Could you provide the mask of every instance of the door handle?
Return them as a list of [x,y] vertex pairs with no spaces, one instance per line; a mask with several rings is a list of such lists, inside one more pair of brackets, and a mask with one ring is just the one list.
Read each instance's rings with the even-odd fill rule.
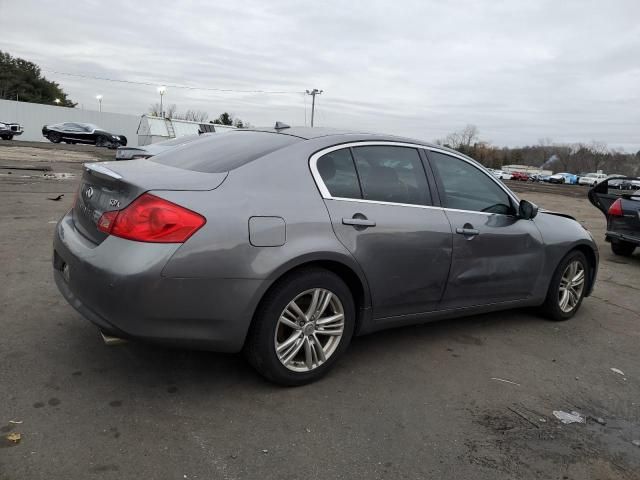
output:
[[456,232],[457,234],[461,234],[467,236],[475,236],[480,234],[479,230],[471,228],[456,228]]
[[377,222],[370,220],[366,218],[342,218],[342,224],[346,225],[350,225],[358,227],[375,227]]

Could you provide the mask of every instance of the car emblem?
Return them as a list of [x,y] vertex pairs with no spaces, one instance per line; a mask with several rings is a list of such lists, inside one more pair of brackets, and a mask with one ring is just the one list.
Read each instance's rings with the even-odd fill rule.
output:
[[118,208],[120,207],[120,203],[119,200],[115,199],[110,199],[109,201],[109,205],[110,207],[114,207]]
[[85,193],[85,196],[89,199],[93,196],[94,192],[92,187],[90,187],[86,189],[84,193]]

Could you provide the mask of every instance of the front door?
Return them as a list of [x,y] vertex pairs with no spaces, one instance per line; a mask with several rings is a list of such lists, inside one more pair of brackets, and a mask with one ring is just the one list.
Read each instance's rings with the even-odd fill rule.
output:
[[429,150],[428,157],[438,182],[438,189],[442,205],[451,225],[453,233],[453,252],[451,269],[447,287],[442,300],[442,309],[466,307],[527,299],[531,297],[544,263],[544,252],[541,234],[533,221],[517,218],[515,202],[498,181],[471,163],[459,158]]
[[317,160],[317,169],[327,190],[323,192],[334,230],[338,238],[352,254],[365,273],[372,297],[373,317],[377,319],[436,310],[443,293],[450,265],[452,236],[449,222],[442,209],[432,207],[429,184],[418,150],[408,147],[371,145],[343,148],[326,154]]

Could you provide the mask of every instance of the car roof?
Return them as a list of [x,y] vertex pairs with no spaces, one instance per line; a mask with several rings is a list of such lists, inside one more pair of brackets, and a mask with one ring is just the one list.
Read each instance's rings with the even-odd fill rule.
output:
[[362,141],[366,137],[371,140],[391,141],[423,145],[450,151],[459,155],[460,153],[450,148],[441,145],[437,145],[423,140],[393,135],[362,131],[357,131],[344,129],[321,127],[289,127],[278,129],[268,127],[264,128],[237,129],[232,132],[255,131],[294,136],[305,140],[309,140],[322,137],[329,137],[358,136],[358,141]]

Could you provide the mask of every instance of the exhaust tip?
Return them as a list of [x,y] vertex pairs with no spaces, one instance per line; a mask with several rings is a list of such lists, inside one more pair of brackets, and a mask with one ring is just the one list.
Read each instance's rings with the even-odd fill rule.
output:
[[100,333],[105,344],[109,346],[119,345],[127,343],[127,340],[122,338],[117,337],[108,335],[101,331],[100,332]]

